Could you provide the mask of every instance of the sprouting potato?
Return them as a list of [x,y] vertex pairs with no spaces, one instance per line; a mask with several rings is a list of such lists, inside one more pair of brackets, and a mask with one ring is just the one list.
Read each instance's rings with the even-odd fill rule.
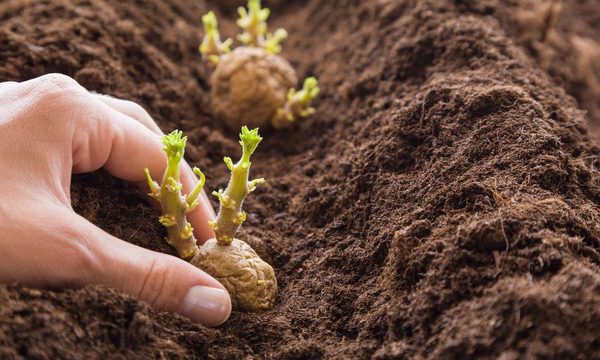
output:
[[261,178],[249,181],[250,158],[263,138],[258,133],[258,129],[250,130],[244,126],[241,131],[240,141],[243,151],[241,158],[235,165],[230,157],[225,157],[224,161],[231,172],[231,178],[226,189],[212,192],[220,201],[220,209],[215,221],[210,223],[217,237],[209,240],[202,247],[197,246],[191,224],[187,222],[186,215],[198,205],[198,198],[206,178],[198,168],[194,168],[194,172],[199,176],[200,180],[191,193],[184,197],[181,192],[182,186],[179,180],[179,164],[183,157],[187,138],[183,136],[181,131],[174,131],[162,138],[168,162],[161,186],[152,179],[148,170],[145,170],[151,196],[160,202],[163,214],[159,218],[160,223],[168,229],[167,242],[175,248],[180,256],[214,277],[223,284],[230,294],[233,308],[246,311],[269,310],[274,304],[277,293],[277,282],[273,268],[267,263],[246,243],[234,237],[247,216],[242,208],[244,197],[265,181]]
[[269,8],[261,8],[260,0],[248,0],[248,9],[241,6],[238,10],[240,17],[236,22],[243,32],[236,38],[244,45],[231,51],[232,40],[221,41],[216,17],[212,11],[203,16],[205,36],[200,46],[200,52],[215,68],[211,80],[211,97],[214,115],[232,129],[239,129],[242,125],[263,127],[271,125],[277,129],[289,127],[299,118],[311,116],[316,111],[309,105],[319,92],[316,77],[307,78],[304,85],[311,85],[310,91],[303,90],[297,91],[294,88],[298,81],[296,73],[290,64],[278,54],[282,51],[281,43],[287,36],[285,29],[279,29],[272,33],[268,33],[266,21],[270,14]]

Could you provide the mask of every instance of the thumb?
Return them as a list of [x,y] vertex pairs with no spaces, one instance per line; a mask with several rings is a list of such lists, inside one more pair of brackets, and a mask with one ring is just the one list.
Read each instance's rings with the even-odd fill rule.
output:
[[95,269],[96,273],[89,274],[91,282],[103,284],[119,289],[157,308],[181,314],[207,326],[218,326],[227,320],[231,312],[231,301],[228,293],[219,282],[198,268],[176,257],[142,248],[119,239],[103,231],[82,217],[80,227],[90,236],[94,238],[98,244],[97,257],[99,266]]

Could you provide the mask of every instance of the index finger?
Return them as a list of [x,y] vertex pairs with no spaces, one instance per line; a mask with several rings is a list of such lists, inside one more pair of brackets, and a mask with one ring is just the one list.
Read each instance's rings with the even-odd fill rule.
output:
[[[160,138],[163,134],[153,121],[149,118],[154,126],[147,126],[148,119],[135,119],[114,108],[104,101],[98,101],[99,112],[96,120],[87,124],[96,123],[95,127],[87,126],[83,133],[88,134],[88,139],[84,143],[86,148],[79,152],[87,154],[85,161],[74,161],[74,171],[79,172],[92,171],[103,166],[114,176],[136,183],[147,191],[143,168],[147,167],[155,177],[161,176],[165,171],[167,163]],[[197,208],[188,214],[188,218],[194,229],[194,234],[201,243],[215,236],[213,230],[207,223],[215,218],[215,213],[205,193],[201,192]],[[183,161],[180,165],[180,179],[185,193],[189,193],[198,181],[196,176],[187,162]],[[110,102],[114,105],[122,100],[111,98]]]

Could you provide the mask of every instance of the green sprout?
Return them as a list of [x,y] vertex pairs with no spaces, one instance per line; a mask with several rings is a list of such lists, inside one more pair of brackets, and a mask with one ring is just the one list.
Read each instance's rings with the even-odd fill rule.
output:
[[248,46],[260,46],[267,31],[267,25],[266,21],[270,14],[270,10],[267,8],[261,9],[261,0],[248,0],[248,10],[243,7],[239,7],[238,10],[240,17],[237,21],[237,24],[244,32],[238,36],[238,40]]
[[218,30],[218,23],[214,12],[211,11],[202,16],[202,20],[205,33],[203,40],[199,47],[200,53],[207,57],[209,61],[216,65],[219,61],[221,56],[232,51],[230,47],[233,41],[232,39],[228,39],[223,42],[221,41],[220,34]]
[[282,49],[281,42],[287,38],[288,34],[285,29],[279,28],[281,29],[276,30],[274,34],[268,33],[265,41],[263,46],[265,50],[274,55],[281,53]]
[[166,239],[168,243],[176,249],[181,258],[190,259],[197,253],[198,249],[191,224],[187,222],[186,215],[198,206],[198,198],[205,182],[205,175],[195,166],[192,171],[199,177],[199,181],[190,193],[185,197],[181,194],[182,186],[180,182],[179,164],[183,158],[187,137],[182,136],[182,131],[176,130],[162,137],[163,149],[167,157],[167,168],[164,174],[161,186],[152,179],[148,168],[145,168],[146,177],[150,191],[149,195],[160,202],[163,215],[159,217],[160,223],[167,228],[168,234]]
[[279,54],[281,51],[281,43],[287,36],[287,32],[283,29],[278,29],[272,34],[267,32],[267,20],[271,11],[267,8],[261,8],[261,0],[248,0],[248,9],[241,7],[237,8],[240,17],[237,21],[237,25],[243,30],[242,34],[238,35],[238,40],[246,46],[255,47],[262,47],[269,52],[273,54]]
[[231,177],[227,187],[225,190],[214,191],[212,194],[218,198],[220,203],[220,208],[217,216],[216,221],[210,223],[216,235],[217,242],[221,245],[229,245],[233,240],[236,233],[246,218],[246,213],[241,210],[243,201],[246,195],[255,190],[256,186],[266,182],[263,178],[248,181],[250,167],[251,165],[250,158],[263,138],[258,133],[258,128],[250,130],[244,125],[241,130],[240,139],[240,143],[243,152],[240,160],[235,165],[230,157],[225,157],[224,161],[231,173]]
[[315,113],[315,109],[311,106],[311,102],[320,94],[320,89],[318,86],[318,81],[316,77],[307,77],[304,82],[302,89],[299,91],[293,88],[288,91],[287,98],[282,108],[278,109],[272,120],[272,123],[275,128],[283,128],[288,126],[294,122],[300,117],[307,117]]

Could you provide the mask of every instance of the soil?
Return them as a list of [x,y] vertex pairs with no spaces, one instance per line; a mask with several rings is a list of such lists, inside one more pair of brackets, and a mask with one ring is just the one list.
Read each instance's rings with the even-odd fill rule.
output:
[[[599,95],[594,95],[594,47],[599,47],[600,5],[596,0],[565,0],[555,22],[532,17],[542,0],[395,0],[285,1],[273,1],[272,27],[285,26],[290,34],[282,53],[298,71],[299,77],[318,75],[322,91],[315,116],[284,132],[267,132],[253,162],[253,173],[269,180],[247,200],[248,221],[241,234],[274,267],[281,287],[274,310],[263,313],[234,313],[226,325],[210,330],[177,315],[157,311],[114,290],[97,286],[52,291],[26,288],[17,284],[0,287],[0,358],[98,358],[317,359],[600,359],[600,190],[595,125],[600,124]],[[23,80],[54,71],[72,76],[88,89],[140,102],[166,131],[181,128],[189,137],[188,160],[208,173],[207,190],[225,186],[228,174],[221,157],[240,154],[234,134],[210,115],[210,69],[196,52],[201,36],[200,14],[217,8],[224,35],[233,36],[236,1],[5,0],[0,5],[0,80]],[[109,232],[135,244],[172,254],[146,196],[135,188],[101,172],[73,177],[72,201],[76,211]],[[575,36],[587,40],[585,73],[569,54]]]

